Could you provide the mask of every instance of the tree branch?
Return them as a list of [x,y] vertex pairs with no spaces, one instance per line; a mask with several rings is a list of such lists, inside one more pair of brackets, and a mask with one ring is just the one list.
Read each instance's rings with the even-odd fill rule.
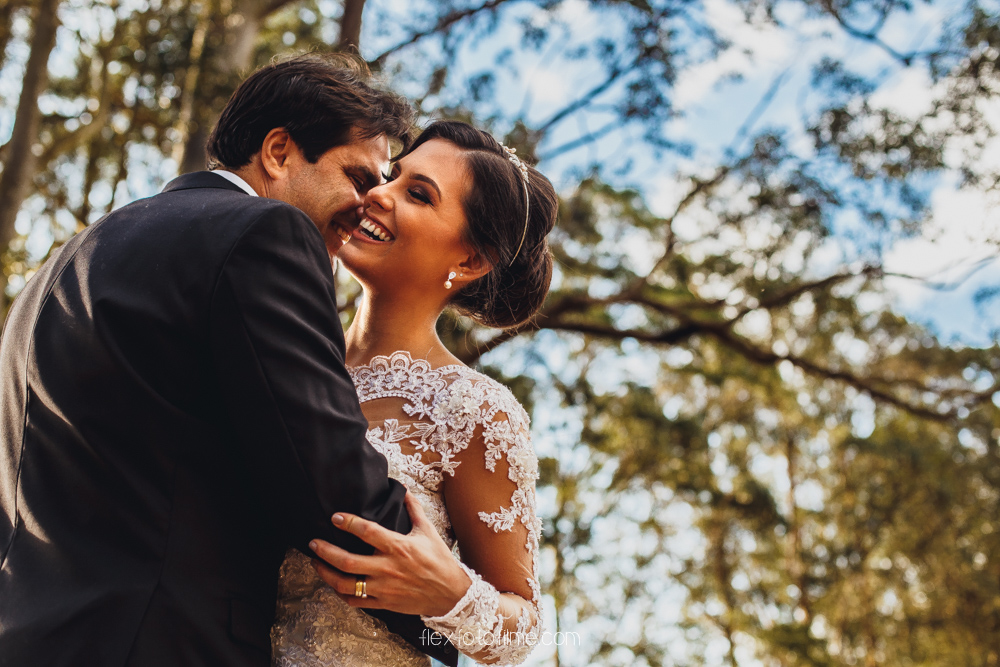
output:
[[404,48],[413,44],[428,36],[442,32],[459,22],[485,11],[493,10],[511,0],[489,0],[481,6],[452,12],[440,18],[432,28],[412,33],[408,38],[383,52],[370,62],[382,65],[389,56]]
[[748,115],[736,133],[726,152],[729,155],[736,153],[743,141],[754,125],[760,118],[773,100],[791,71],[791,66],[777,75],[772,82],[768,89]]
[[601,128],[571,141],[565,143],[538,157],[539,162],[556,157],[591,143],[605,136],[617,128],[621,127],[620,121],[615,120],[607,124]]
[[59,156],[70,152],[88,143],[101,132],[110,120],[111,116],[111,105],[112,94],[108,64],[110,60],[109,55],[121,44],[125,23],[120,21],[116,24],[113,38],[100,48],[101,69],[98,96],[98,107],[90,123],[84,125],[55,141],[45,150],[39,158],[39,165],[47,165]]
[[556,113],[534,130],[537,135],[542,136],[553,126],[571,114],[586,106],[597,97],[609,89],[625,71],[616,65],[605,80],[593,88],[585,94]]
[[735,319],[740,319],[749,312],[759,309],[769,310],[787,305],[802,295],[814,291],[831,287],[854,278],[878,276],[882,275],[881,267],[867,266],[858,272],[846,272],[838,273],[816,281],[802,283],[773,296],[769,298],[760,300],[759,305],[755,308],[745,307]]
[[858,39],[869,42],[879,47],[892,57],[900,62],[905,66],[910,66],[916,58],[927,54],[916,52],[903,53],[895,49],[882,40],[878,35],[889,14],[884,13],[874,27],[869,30],[860,29],[850,24],[833,5],[832,0],[822,0],[821,4],[823,8],[841,27],[846,33]]
[[712,327],[705,330],[719,341],[750,360],[763,365],[775,365],[786,360],[809,374],[826,379],[838,380],[868,395],[875,400],[891,405],[910,413],[937,422],[947,422],[955,417],[955,410],[944,412],[935,411],[906,401],[887,391],[875,387],[872,383],[846,371],[833,369],[796,355],[788,354],[782,355],[756,347],[732,332],[728,327]]
[[13,0],[6,0],[0,7],[0,69],[6,61],[6,51],[7,45],[12,35],[13,13],[22,6],[22,2]]
[[365,5],[365,0],[345,0],[340,25],[340,32],[338,50],[357,52],[359,48],[362,23],[362,16]]
[[676,240],[673,231],[673,224],[677,217],[685,210],[702,194],[716,187],[728,176],[731,170],[730,166],[721,166],[710,179],[701,179],[693,178],[693,186],[675,208],[674,212],[663,221],[667,231],[664,252],[654,265],[645,278],[640,281],[645,282],[648,278],[661,269],[670,259],[673,255]]

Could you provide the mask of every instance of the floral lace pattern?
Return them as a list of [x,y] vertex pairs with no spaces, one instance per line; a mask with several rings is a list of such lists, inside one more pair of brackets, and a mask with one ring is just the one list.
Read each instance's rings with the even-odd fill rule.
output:
[[[372,424],[367,439],[389,460],[389,475],[403,483],[420,501],[430,521],[456,554],[458,549],[440,488],[445,474],[454,476],[461,467],[455,457],[468,448],[478,430],[485,448],[484,468],[495,473],[498,460],[508,462],[508,478],[517,486],[508,505],[493,512],[479,512],[479,518],[495,532],[511,531],[518,522],[527,529],[526,549],[532,562],[532,576],[526,579],[532,595],[518,614],[516,630],[504,626],[500,592],[463,564],[473,583],[463,598],[446,616],[422,618],[428,627],[446,636],[461,651],[489,663],[516,664],[523,661],[536,643],[540,632],[538,549],[541,523],[536,514],[534,488],[538,473],[537,459],[529,441],[529,417],[507,388],[484,375],[459,364],[434,368],[425,360],[414,360],[405,351],[374,358],[368,365],[349,369],[362,403],[387,398],[401,399],[400,415]],[[360,663],[398,666],[428,665],[428,658],[385,628],[383,623],[345,604],[319,580],[305,556],[290,550],[281,571],[277,620],[272,631],[274,664],[283,667],[325,667]]]

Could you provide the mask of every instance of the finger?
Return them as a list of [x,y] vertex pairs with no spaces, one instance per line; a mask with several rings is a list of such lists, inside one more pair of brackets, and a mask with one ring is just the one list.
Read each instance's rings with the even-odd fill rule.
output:
[[369,575],[375,571],[374,557],[354,554],[323,540],[313,540],[309,546],[317,556],[334,568],[346,574],[361,575]]
[[333,515],[332,520],[334,525],[344,531],[352,534],[380,551],[387,551],[391,545],[392,540],[396,534],[375,523],[348,513],[338,513]]
[[405,502],[414,530],[419,530],[434,529],[427,517],[422,505],[413,493],[407,491],[405,498]]
[[[312,563],[315,570],[320,579],[341,596],[353,596],[356,592],[358,577],[339,572],[322,563],[314,559]],[[367,588],[367,581],[365,585]]]

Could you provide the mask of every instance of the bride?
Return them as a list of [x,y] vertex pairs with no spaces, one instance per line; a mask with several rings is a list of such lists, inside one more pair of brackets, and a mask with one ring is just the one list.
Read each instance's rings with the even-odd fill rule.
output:
[[530,445],[528,416],[507,388],[464,365],[445,348],[435,330],[441,311],[448,306],[488,327],[509,328],[524,322],[540,307],[550,284],[552,261],[545,238],[557,216],[557,200],[550,182],[487,134],[463,123],[440,122],[430,125],[395,164],[387,182],[368,192],[364,220],[337,256],[364,287],[364,298],[347,335],[347,361],[369,424],[368,440],[389,460],[389,474],[406,485],[414,530],[403,536],[352,515],[334,515],[334,524],[376,547],[374,556],[356,556],[320,540],[309,546],[333,567],[315,563],[297,551],[289,551],[281,570],[277,616],[272,631],[273,663],[285,667],[349,665],[429,665],[429,658],[358,608],[383,609],[419,615],[431,630],[425,641],[443,643],[442,635],[478,663],[521,663],[538,641],[541,626],[537,572],[540,523],[535,510],[536,457]]

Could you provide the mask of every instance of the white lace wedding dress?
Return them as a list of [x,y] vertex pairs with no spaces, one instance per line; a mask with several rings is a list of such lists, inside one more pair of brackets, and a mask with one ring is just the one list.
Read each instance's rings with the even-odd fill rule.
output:
[[[458,558],[458,547],[442,492],[447,475],[457,480],[464,474],[476,490],[475,497],[460,500],[463,511],[477,511],[478,520],[490,528],[487,546],[525,578],[530,597],[501,592],[463,564],[473,583],[464,597],[445,617],[423,618],[428,627],[448,638],[459,650],[481,662],[508,664],[521,663],[539,639],[541,621],[537,572],[540,522],[536,515],[534,487],[538,475],[537,460],[530,443],[527,414],[505,386],[461,364],[432,368],[426,360],[414,360],[405,351],[374,358],[368,365],[350,369],[362,404],[372,402],[366,409],[370,423],[368,439],[389,461],[389,475],[403,483],[419,499],[430,520]],[[272,633],[273,664],[282,667],[327,667],[353,665],[427,666],[430,659],[368,615],[347,605],[317,577],[307,557],[291,549],[281,569],[277,613]]]

